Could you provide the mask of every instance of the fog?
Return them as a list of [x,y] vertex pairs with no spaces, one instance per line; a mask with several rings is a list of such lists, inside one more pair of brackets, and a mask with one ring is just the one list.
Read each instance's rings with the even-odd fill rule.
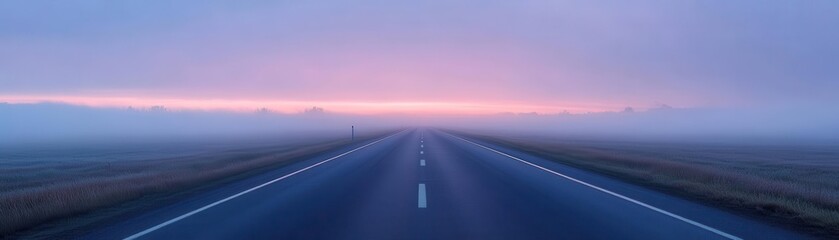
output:
[[[405,126],[429,126],[477,131],[582,138],[682,141],[833,141],[839,136],[838,88],[839,34],[836,30],[839,1],[809,1],[804,5],[781,1],[558,1],[369,1],[265,1],[233,4],[228,1],[100,1],[78,4],[73,2],[0,0],[0,103],[0,134],[0,144],[85,141],[248,139],[280,136],[288,139],[317,134],[347,134],[353,124],[362,133]],[[126,109],[130,106],[150,106],[158,103],[173,109],[214,109],[205,111],[185,111],[160,108]],[[248,111],[230,112],[230,108],[255,108],[264,106],[283,113]],[[306,111],[301,107],[325,107],[325,111]],[[675,105],[647,110],[652,104]],[[624,106],[634,106],[635,111],[620,112]],[[575,114],[559,114],[565,109]]]
[[293,139],[298,138],[311,138],[317,136],[350,136],[351,126],[355,125],[358,134],[363,134],[397,128],[395,124],[382,121],[370,117],[332,114],[317,108],[302,110],[297,114],[288,114],[274,113],[266,110],[249,112],[199,111],[180,111],[167,109],[163,106],[147,108],[96,108],[50,103],[34,104],[0,104],[0,145],[24,145],[50,143],[85,142],[87,143],[172,141],[247,140],[273,138]]
[[661,141],[714,142],[727,143],[816,143],[839,142],[839,111],[835,110],[794,108],[790,107],[762,108],[674,108],[664,105],[644,111],[635,111],[629,107],[625,111],[581,114],[564,114],[508,113],[486,118],[478,117],[454,117],[429,121],[431,123],[466,130],[504,134],[547,136],[574,139]]
[[202,111],[179,111],[158,107],[137,109],[131,108],[94,108],[50,103],[32,104],[0,104],[0,145],[8,145],[74,142],[98,142],[193,141],[233,139],[283,138],[290,139],[317,136],[349,136],[351,126],[355,126],[357,134],[362,134],[405,127],[433,127],[489,133],[548,136],[578,139],[743,142],[837,142],[839,134],[839,111],[833,110],[793,108],[673,108],[665,106],[638,112],[629,108],[623,111],[576,114],[501,113],[489,115],[354,115],[333,113],[328,109],[312,108],[293,114],[274,113],[266,110],[246,112]]

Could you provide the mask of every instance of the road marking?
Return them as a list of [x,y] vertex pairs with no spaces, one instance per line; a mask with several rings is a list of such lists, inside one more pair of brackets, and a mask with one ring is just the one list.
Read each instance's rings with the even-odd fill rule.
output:
[[421,144],[421,148],[424,148],[424,145]]
[[351,150],[330,158],[309,166],[270,181],[238,193],[205,206],[182,215],[135,234],[123,239],[128,240],[136,239],[154,231],[176,222],[228,201],[248,193],[297,174],[346,155],[377,143],[403,132],[405,131],[401,131],[391,135]]
[[423,159],[421,160],[420,161],[420,166],[425,166],[426,165],[426,161]]
[[418,208],[427,208],[426,192],[426,188],[425,184],[420,183],[418,187]]
[[619,198],[671,217],[722,236],[729,239],[742,240],[741,238],[706,225],[686,218],[637,200],[628,197],[574,178],[543,167],[510,155],[471,141],[450,134],[451,136],[480,147],[526,164],[539,169],[567,179],[572,181]]
[[424,151],[420,151],[420,154],[424,154]]

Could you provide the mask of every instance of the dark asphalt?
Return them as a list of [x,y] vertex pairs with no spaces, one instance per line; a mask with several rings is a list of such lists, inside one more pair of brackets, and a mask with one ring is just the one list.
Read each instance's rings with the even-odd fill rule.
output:
[[[772,225],[606,177],[562,165],[510,149],[481,142],[475,142],[545,168],[682,217],[685,221],[500,154],[435,129],[415,129],[401,132],[363,148],[207,208],[211,204],[262,184],[313,165],[367,143],[335,151],[197,195],[183,201],[103,226],[83,238],[92,239],[122,239],[133,235],[141,239],[727,239],[725,234],[745,239],[798,239],[807,237]],[[419,208],[419,183],[426,186],[426,208]],[[169,221],[203,207],[201,211],[174,221]],[[713,232],[697,225],[704,225],[722,233]],[[426,166],[419,165],[424,158]]]

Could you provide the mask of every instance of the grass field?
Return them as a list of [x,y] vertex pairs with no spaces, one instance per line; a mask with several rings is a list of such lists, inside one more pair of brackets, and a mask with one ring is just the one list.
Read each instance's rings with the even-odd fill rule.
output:
[[[309,139],[287,139],[283,141],[245,147],[241,144],[192,146],[188,144],[176,147],[166,146],[118,146],[89,148],[81,147],[17,148],[0,152],[0,223],[0,236],[29,228],[47,222],[76,215],[140,198],[147,195],[172,193],[199,186],[206,183],[290,163],[305,156],[351,144],[349,140],[334,136]],[[357,138],[357,141],[375,138],[386,134],[383,132]]]
[[645,185],[669,191],[687,197],[781,221],[818,234],[839,234],[839,147],[832,145],[772,145],[673,143],[582,141],[565,140],[548,137],[467,134],[473,137],[532,153],[566,164],[602,173]]

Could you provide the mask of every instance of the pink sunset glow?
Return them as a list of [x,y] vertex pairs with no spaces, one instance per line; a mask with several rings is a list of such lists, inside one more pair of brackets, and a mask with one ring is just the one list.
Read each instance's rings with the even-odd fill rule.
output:
[[439,0],[405,1],[359,0],[273,1],[189,0],[0,0],[0,239],[634,239],[802,239],[839,237],[839,94],[839,0],[633,0]]
[[[818,14],[800,14],[729,3],[726,8],[765,12],[768,20],[783,23],[773,28],[749,25],[750,21],[738,21],[742,14],[690,3],[615,3],[512,1],[481,4],[443,1],[423,3],[385,3],[303,2],[244,4],[233,8],[221,3],[159,5],[155,3],[77,6],[43,6],[11,3],[0,10],[0,22],[20,23],[13,28],[0,27],[0,102],[18,103],[57,102],[76,105],[123,108],[161,105],[173,109],[252,111],[262,107],[281,112],[296,112],[315,106],[337,113],[376,114],[491,114],[503,112],[572,113],[619,111],[627,107],[643,109],[666,105],[683,108],[758,106],[815,106],[836,100],[836,68],[828,66],[836,57],[830,54],[837,36],[824,28]],[[823,9],[814,4],[812,10]]]
[[162,106],[172,110],[185,110],[251,112],[263,108],[274,112],[285,113],[297,113],[312,107],[318,107],[325,108],[328,112],[355,114],[373,115],[380,114],[411,114],[450,115],[473,114],[480,115],[504,113],[514,110],[519,112],[558,113],[564,112],[573,113],[603,112],[617,110],[615,106],[601,106],[581,104],[555,105],[540,105],[517,103],[486,103],[450,102],[383,102],[335,101],[303,101],[281,100],[241,100],[219,99],[187,99],[165,98],[117,97],[46,96],[0,96],[0,102],[13,103],[58,103],[94,107],[117,108],[125,108],[129,107],[141,109],[156,106]]

